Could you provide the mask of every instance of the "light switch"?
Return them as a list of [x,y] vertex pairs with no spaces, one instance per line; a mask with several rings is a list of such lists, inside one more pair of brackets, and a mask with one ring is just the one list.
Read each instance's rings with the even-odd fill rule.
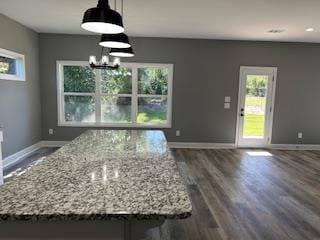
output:
[[224,103],[224,108],[226,109],[230,109],[230,103]]
[[225,96],[225,103],[230,103],[231,101],[231,97],[229,96]]

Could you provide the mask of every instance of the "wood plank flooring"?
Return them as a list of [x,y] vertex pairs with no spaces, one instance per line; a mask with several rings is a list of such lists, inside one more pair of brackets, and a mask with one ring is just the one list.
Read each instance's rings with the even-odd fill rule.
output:
[[25,157],[22,161],[15,165],[5,170],[3,174],[4,176],[4,182],[7,182],[13,180],[14,178],[15,177],[20,175],[32,168],[32,166],[33,166],[39,163],[43,160],[43,158],[49,155],[58,149],[59,148],[47,147],[43,147],[45,148],[41,148]]
[[[150,230],[146,239],[161,240],[248,240],[255,239],[280,240],[293,239],[320,240],[320,152],[314,151],[250,150],[239,149],[227,150],[204,150],[177,149],[172,150],[183,178],[187,185],[193,205],[193,215],[189,219],[176,221],[174,220],[166,221],[163,226]],[[47,149],[31,157],[21,169],[27,168],[35,160],[54,151]]]
[[150,239],[209,240],[234,239],[253,240],[265,239],[270,240],[301,239],[320,240],[320,152],[314,151],[246,150],[239,149],[235,150],[201,150],[179,149],[173,151],[179,167],[188,187],[194,210],[191,218],[181,221],[168,221],[159,229],[154,229],[150,235]]

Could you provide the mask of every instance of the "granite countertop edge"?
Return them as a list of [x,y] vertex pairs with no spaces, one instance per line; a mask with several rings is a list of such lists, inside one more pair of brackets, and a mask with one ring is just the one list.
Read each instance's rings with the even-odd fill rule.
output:
[[65,222],[72,221],[77,221],[100,220],[166,220],[185,219],[191,216],[192,212],[192,208],[189,212],[182,213],[176,214],[164,214],[158,215],[160,214],[60,214],[52,215],[42,214],[16,215],[6,214],[0,215],[0,222],[21,221],[67,221]]

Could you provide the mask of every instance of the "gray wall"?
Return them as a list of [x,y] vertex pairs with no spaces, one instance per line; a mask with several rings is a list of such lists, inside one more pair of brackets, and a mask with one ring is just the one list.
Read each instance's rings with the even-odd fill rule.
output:
[[10,81],[0,80],[0,126],[4,126],[4,132],[3,155],[5,157],[31,145],[41,140],[41,122],[40,91],[39,68],[39,38],[38,34],[1,14],[0,15],[0,47],[9,50],[25,55],[26,67],[26,82]]
[[[234,143],[235,139],[237,99],[238,95],[239,69],[241,65],[252,66],[273,66],[278,67],[278,77],[272,143],[281,144],[291,144],[298,143],[297,133],[304,132],[304,138],[299,143],[320,144],[320,111],[319,107],[320,99],[320,81],[319,77],[320,61],[320,44],[254,42],[175,39],[149,38],[133,38],[132,40],[137,56],[129,61],[139,62],[174,63],[173,123],[172,129],[165,130],[169,141],[175,141],[225,143]],[[90,54],[98,54],[98,37],[88,36],[41,34],[40,39],[41,81],[42,104],[43,138],[47,140],[71,140],[86,129],[83,128],[57,127],[56,60],[87,60]],[[232,105],[230,110],[223,109],[224,96],[232,96]],[[48,128],[54,128],[55,135],[48,135]],[[175,137],[175,129],[181,130],[181,137]]]

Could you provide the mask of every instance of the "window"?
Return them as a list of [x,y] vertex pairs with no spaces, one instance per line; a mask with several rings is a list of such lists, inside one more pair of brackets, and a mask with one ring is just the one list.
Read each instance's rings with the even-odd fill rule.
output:
[[143,127],[166,128],[171,127],[172,82],[173,72],[173,65],[167,64],[155,64],[123,63],[119,69],[115,70],[106,69],[102,70],[94,70],[90,68],[86,62],[57,61],[58,79],[58,110],[59,126],[84,126],[127,127]]
[[24,56],[20,54],[3,49],[0,48],[0,80],[10,80],[25,81],[25,67]]

